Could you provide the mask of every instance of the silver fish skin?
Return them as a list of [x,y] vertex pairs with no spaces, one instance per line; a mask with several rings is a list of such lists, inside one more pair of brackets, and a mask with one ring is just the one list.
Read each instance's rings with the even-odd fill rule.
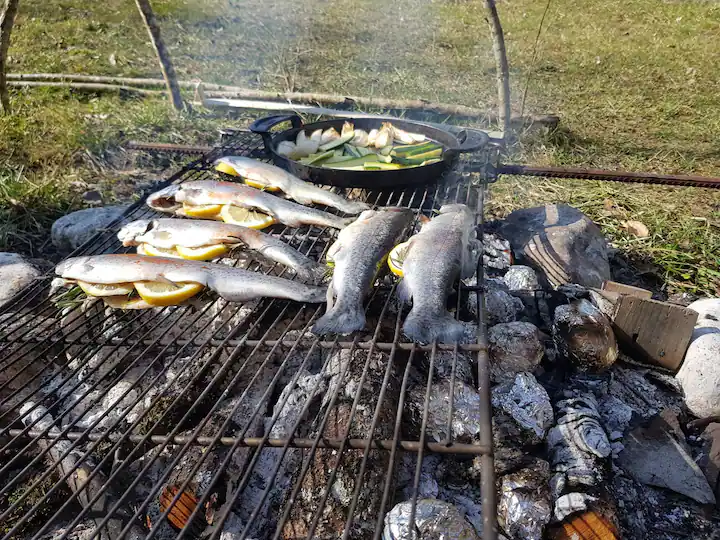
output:
[[165,218],[154,220],[138,220],[125,225],[118,233],[118,237],[125,247],[146,243],[159,248],[171,249],[177,246],[192,248],[221,244],[236,245],[240,244],[270,260],[289,267],[303,280],[318,284],[326,275],[326,268],[301,253],[276,237],[247,227],[215,221],[176,219]]
[[383,258],[398,242],[402,234],[413,218],[413,213],[410,209],[400,208],[382,208],[362,212],[358,218],[339,233],[338,238],[328,251],[328,260],[332,260],[335,266],[332,279],[328,288],[328,304],[326,313],[312,326],[312,332],[318,335],[330,333],[348,334],[354,331],[363,329],[366,321],[363,305],[363,301],[377,271],[377,266]]
[[170,258],[123,254],[106,254],[102,255],[74,257],[60,263],[55,267],[56,274],[65,279],[79,280],[97,284],[111,284],[141,281],[149,281],[173,283],[190,282],[199,283],[209,288],[228,301],[242,302],[265,297],[281,298],[310,303],[322,303],[325,299],[326,291],[324,287],[312,286],[278,277],[266,275],[223,265],[198,261],[190,261]]
[[464,204],[443,205],[438,215],[422,226],[419,233],[411,237],[403,266],[403,277],[399,289],[400,296],[405,300],[412,300],[412,308],[403,325],[403,331],[411,340],[422,343],[431,343],[436,339],[440,342],[456,342],[463,336],[463,327],[448,311],[446,306],[448,297],[458,277],[471,277],[475,270],[477,259],[473,212]]
[[225,163],[235,169],[241,177],[251,180],[267,188],[277,188],[287,196],[300,204],[307,205],[314,203],[325,205],[335,208],[347,214],[355,215],[370,208],[368,204],[358,201],[352,201],[313,184],[303,181],[285,170],[271,164],[244,157],[234,156],[226,156],[217,160],[214,164]]
[[272,216],[279,222],[292,227],[299,227],[303,225],[312,225],[340,229],[352,221],[352,218],[344,218],[319,210],[303,206],[243,184],[228,182],[202,180],[188,182],[171,186],[150,195],[147,200],[148,206],[159,211],[182,214],[182,203],[186,202],[193,206],[220,204],[230,204],[260,211]]

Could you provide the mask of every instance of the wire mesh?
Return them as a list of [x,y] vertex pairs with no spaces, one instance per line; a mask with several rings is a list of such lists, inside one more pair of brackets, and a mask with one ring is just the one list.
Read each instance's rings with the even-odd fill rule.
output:
[[[308,333],[323,307],[270,299],[238,304],[205,295],[189,305],[124,312],[85,303],[57,303],[50,294],[50,275],[25,289],[0,310],[0,529],[3,538],[75,538],[83,532],[102,538],[219,538],[230,531],[234,538],[381,538],[385,513],[408,492],[413,524],[424,456],[432,452],[479,460],[483,538],[495,539],[495,495],[487,350],[483,317],[482,270],[479,263],[476,285],[459,284],[454,313],[465,320],[471,311],[467,342],[451,345],[409,343],[400,332],[404,313],[392,278],[384,277],[373,289],[366,306],[367,328],[348,337],[320,338]],[[463,202],[475,210],[480,235],[487,177],[464,172],[463,165],[433,186],[390,192],[356,192],[348,194],[375,205],[407,206],[428,217],[445,202]],[[210,165],[215,158],[232,153],[263,159],[259,138],[240,131],[214,151],[177,172],[168,183],[216,177]],[[455,388],[468,383],[478,388],[480,433],[470,441],[453,438]],[[294,229],[276,225],[271,232],[309,256],[321,260],[337,232],[317,227]],[[114,235],[124,223],[156,215],[140,201],[72,255],[126,252]],[[449,383],[448,401],[441,423],[431,416],[431,385],[441,376]],[[284,268],[247,254],[225,262],[260,272],[292,278]],[[475,155],[465,170],[481,170],[490,158],[490,152]],[[403,489],[398,478],[403,466],[413,473]],[[406,456],[415,461],[408,469]]]

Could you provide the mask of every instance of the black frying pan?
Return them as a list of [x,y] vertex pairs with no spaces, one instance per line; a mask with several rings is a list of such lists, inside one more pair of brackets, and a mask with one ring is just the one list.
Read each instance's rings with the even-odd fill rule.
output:
[[[301,118],[296,114],[271,116],[256,120],[250,127],[250,130],[261,135],[274,164],[288,171],[301,179],[320,184],[341,187],[351,187],[371,189],[384,189],[433,183],[455,164],[459,154],[476,151],[485,147],[489,141],[487,134],[481,131],[464,129],[457,136],[449,132],[426,124],[404,120],[375,118],[342,118],[303,125]],[[399,128],[412,133],[419,133],[436,142],[443,145],[443,160],[427,165],[404,169],[372,171],[361,171],[341,170],[305,165],[285,157],[276,152],[277,145],[283,141],[295,142],[298,132],[303,129],[309,134],[313,131],[333,127],[340,132],[345,121],[351,122],[356,127],[368,132],[373,129],[380,129],[383,122],[390,122]],[[290,120],[293,128],[283,131],[270,133],[271,127]]]

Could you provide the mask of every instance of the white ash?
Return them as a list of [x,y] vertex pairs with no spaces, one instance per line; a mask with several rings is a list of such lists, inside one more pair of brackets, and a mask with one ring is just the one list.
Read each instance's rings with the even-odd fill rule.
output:
[[71,521],[54,526],[53,530],[45,533],[38,537],[38,540],[58,540],[64,536],[68,540],[90,540],[93,538],[98,538],[96,531],[96,522],[91,519],[80,522],[71,528],[70,527]]
[[529,373],[518,373],[512,382],[508,381],[499,385],[492,389],[492,405],[503,410],[513,418],[522,428],[532,431],[537,437],[539,442],[544,438],[547,431],[554,424],[554,414],[548,393],[543,386],[539,384],[533,375]]
[[533,269],[527,266],[519,265],[512,265],[505,274],[503,280],[508,289],[514,291],[533,291],[541,288],[540,287],[537,275]]
[[549,467],[548,462],[537,459],[532,466],[511,474],[506,475],[502,478],[498,508],[498,518],[504,530],[513,538],[520,538],[528,540],[541,540],[545,526],[550,522],[552,514],[550,495],[548,487]]
[[[250,533],[261,537],[264,531],[274,529],[276,525],[271,518],[272,509],[278,510],[286,494],[292,487],[293,474],[299,469],[302,463],[302,452],[297,449],[288,449],[284,456],[282,448],[262,448],[258,461],[251,472],[250,479],[241,497],[234,506],[234,510],[241,520],[248,521],[258,505],[261,509],[252,524]],[[271,439],[289,438],[293,433],[293,428],[302,418],[303,409],[308,403],[318,399],[326,390],[325,377],[321,374],[314,374],[304,371],[299,375],[295,385],[285,387],[277,400],[271,417],[265,419],[265,430]],[[268,486],[272,486],[266,498],[262,501],[263,495]],[[272,417],[277,418],[271,428]]]
[[540,333],[537,327],[530,323],[524,322],[512,322],[495,325],[488,330],[489,351],[491,363],[491,375],[494,381],[499,382],[509,380],[513,380],[516,373],[527,372],[532,372],[542,359],[544,348],[540,338]]
[[250,536],[243,537],[242,533],[246,525],[238,515],[231,511],[227,517],[220,535],[220,540],[258,540],[254,537]]
[[591,394],[585,394],[575,398],[559,401],[557,405],[557,425],[549,430],[546,442],[554,475],[550,483],[555,498],[559,497],[567,487],[588,486],[597,485],[603,478],[603,460],[611,454],[612,448],[600,421],[597,402]]
[[[481,430],[480,417],[480,396],[474,388],[460,381],[455,381],[453,393],[454,397],[452,406],[451,433],[447,433],[450,408],[451,382],[447,381],[431,384],[428,406],[428,416],[426,432],[434,441],[439,442],[446,440],[450,437],[454,440],[471,441],[478,438]],[[422,417],[424,409],[425,386],[420,385],[410,390],[408,398],[408,406],[414,410],[418,418]]]
[[[438,469],[442,467],[442,458],[438,455],[434,454],[424,455],[421,465],[420,479],[417,494],[418,498],[437,498],[439,493],[439,487],[437,477],[439,475]],[[397,472],[396,487],[401,489],[405,498],[410,499],[414,493],[414,477],[417,464],[417,454],[403,453],[401,462]]]
[[485,306],[487,317],[487,324],[491,326],[496,324],[516,321],[519,315],[523,312],[524,304],[522,300],[505,292],[500,290],[490,291],[485,295]]
[[484,266],[502,270],[508,268],[511,264],[512,257],[511,252],[510,242],[499,237],[493,234],[484,234],[482,243],[483,245],[483,262]]
[[410,518],[412,503],[408,501],[397,504],[385,517],[385,525],[383,531],[383,540],[409,540],[417,538],[416,533],[419,533],[420,538],[428,540],[481,540],[474,528],[454,505],[435,499],[418,499],[415,510],[415,531],[411,531]]
[[554,510],[554,518],[558,521],[562,521],[567,517],[575,513],[585,511],[589,508],[589,504],[597,501],[599,499],[584,493],[572,492],[561,496],[555,501]]

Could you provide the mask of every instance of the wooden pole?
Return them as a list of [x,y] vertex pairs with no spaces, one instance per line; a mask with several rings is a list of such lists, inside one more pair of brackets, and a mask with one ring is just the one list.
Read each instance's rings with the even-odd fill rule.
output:
[[173,107],[177,110],[182,110],[184,107],[175,71],[172,64],[168,51],[165,46],[160,34],[160,30],[149,2],[149,0],[135,0],[149,34],[158,57],[163,75]]
[[487,18],[493,42],[493,50],[495,58],[498,95],[499,118],[504,137],[507,141],[511,115],[510,108],[510,97],[509,70],[503,30],[501,24],[494,0],[485,0],[485,6],[487,13]]
[[19,0],[5,0],[0,13],[0,103],[5,114],[11,114],[10,104],[6,81],[6,70],[7,58],[10,42],[10,36],[17,12]]

